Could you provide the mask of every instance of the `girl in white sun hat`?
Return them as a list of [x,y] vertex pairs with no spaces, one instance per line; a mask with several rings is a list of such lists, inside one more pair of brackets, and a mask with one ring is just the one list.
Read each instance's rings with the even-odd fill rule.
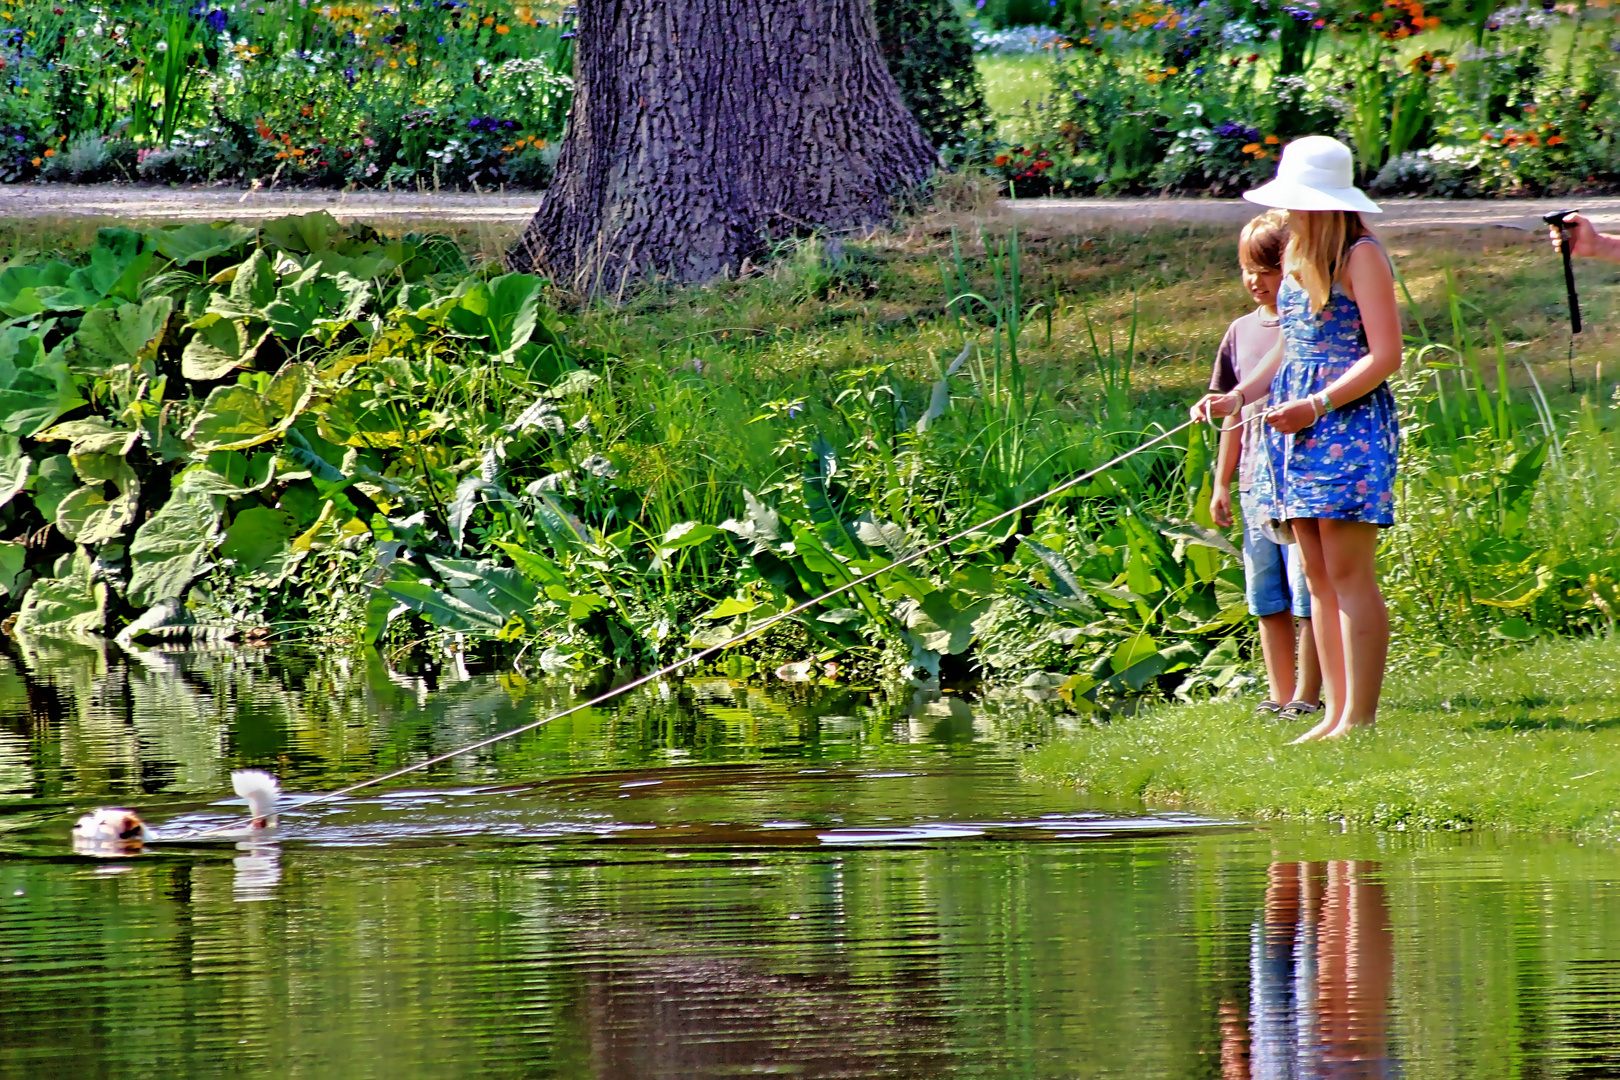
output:
[[1310,135],[1285,146],[1275,179],[1243,196],[1251,202],[1288,210],[1291,237],[1284,256],[1284,279],[1276,298],[1283,336],[1271,354],[1232,393],[1207,395],[1192,408],[1195,419],[1225,416],[1270,393],[1273,404],[1265,414],[1271,468],[1257,470],[1256,485],[1268,485],[1256,501],[1271,508],[1271,518],[1288,522],[1300,547],[1311,597],[1325,699],[1322,721],[1295,741],[1334,737],[1374,723],[1383,679],[1389,634],[1387,611],[1377,583],[1375,559],[1379,529],[1393,524],[1393,487],[1398,449],[1398,424],[1394,400],[1385,380],[1401,365],[1402,338],[1391,263],[1361,214],[1382,212],[1354,183],[1351,150],[1333,138]]

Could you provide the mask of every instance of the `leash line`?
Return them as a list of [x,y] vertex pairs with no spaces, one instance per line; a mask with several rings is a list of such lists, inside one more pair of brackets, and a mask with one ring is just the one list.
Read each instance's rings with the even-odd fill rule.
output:
[[[1104,463],[1022,503],[952,535],[925,546],[751,626],[723,642],[704,649],[559,712],[413,764],[326,793],[315,795],[276,812],[287,813],[336,799],[414,773],[539,728],[554,721],[597,706],[732,647],[781,622],[874,579],[884,573],[967,538],[999,522],[1019,514],[1085,482],[1200,422],[1191,418],[1175,428],[1171,428]],[[224,825],[167,838],[181,840],[240,830],[254,819],[247,817]]]

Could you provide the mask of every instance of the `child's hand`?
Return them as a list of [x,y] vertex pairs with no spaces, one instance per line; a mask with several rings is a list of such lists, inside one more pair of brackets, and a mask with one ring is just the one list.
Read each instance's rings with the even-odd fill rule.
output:
[[1211,515],[1215,523],[1221,527],[1230,527],[1233,523],[1233,517],[1231,507],[1231,494],[1229,488],[1222,485],[1217,487],[1211,499],[1210,508]]
[[1222,394],[1210,393],[1205,395],[1190,408],[1190,416],[1197,423],[1229,415],[1235,411],[1239,400],[1235,393]]
[[[1601,247],[1600,235],[1589,219],[1575,213],[1566,219],[1572,255],[1587,257],[1598,255]],[[1555,226],[1549,226],[1549,235],[1555,250],[1561,249],[1565,230]]]
[[1265,421],[1274,429],[1283,434],[1293,434],[1313,425],[1317,418],[1316,408],[1309,399],[1295,399],[1269,409],[1265,414]]

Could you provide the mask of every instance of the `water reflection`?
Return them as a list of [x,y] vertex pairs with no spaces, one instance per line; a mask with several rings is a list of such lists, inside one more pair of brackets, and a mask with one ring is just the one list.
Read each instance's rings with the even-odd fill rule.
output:
[[273,899],[275,887],[281,880],[280,849],[277,845],[249,842],[237,842],[235,848],[242,853],[233,859],[234,876],[233,883],[234,898],[239,901],[259,901]]
[[1335,860],[1326,862],[1275,862],[1269,867],[1263,915],[1254,928],[1251,964],[1251,1004],[1250,1043],[1247,1063],[1237,1042],[1243,1034],[1223,1010],[1223,1076],[1259,1080],[1378,1080],[1395,1075],[1389,1052],[1387,1014],[1393,978],[1393,935],[1385,889],[1377,862]]
[[[533,719],[570,701],[577,688],[492,673],[397,672],[377,659],[221,651],[123,657],[113,650],[64,645],[0,659],[0,1076],[278,1076],[540,1078],[828,1077],[1233,1078],[1497,1077],[1530,1080],[1620,1076],[1620,891],[1612,849],[1539,839],[1331,834],[1289,826],[1211,831],[1186,818],[1019,781],[1016,753],[1062,719],[929,690],[888,700],[859,690],[745,685],[714,678],[655,686],[394,787],[285,815],[277,834],[240,843],[163,841],[161,832],[236,820],[232,768],[269,768],[293,794],[322,791]],[[72,856],[67,826],[89,805],[136,807],[160,835],[140,852],[98,861]]]

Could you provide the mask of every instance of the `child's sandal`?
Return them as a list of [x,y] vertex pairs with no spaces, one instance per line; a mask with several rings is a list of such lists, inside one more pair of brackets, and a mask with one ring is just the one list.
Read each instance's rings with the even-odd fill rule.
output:
[[1322,705],[1309,703],[1301,700],[1294,700],[1281,707],[1278,714],[1281,719],[1292,721],[1299,720],[1321,711]]
[[1279,715],[1285,707],[1275,701],[1265,700],[1257,704],[1255,711],[1257,716],[1262,717],[1274,717]]

